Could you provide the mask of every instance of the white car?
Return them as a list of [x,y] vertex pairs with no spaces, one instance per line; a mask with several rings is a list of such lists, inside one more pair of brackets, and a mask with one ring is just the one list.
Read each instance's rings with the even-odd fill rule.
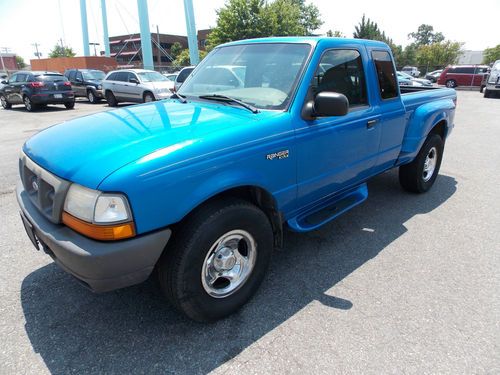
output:
[[406,66],[402,68],[402,72],[406,73],[415,78],[420,76],[420,71],[415,67],[410,66]]
[[107,101],[110,106],[115,106],[120,102],[149,102],[168,98],[172,95],[174,88],[174,82],[163,75],[155,71],[140,69],[127,69],[125,70],[119,70],[108,73],[102,82],[102,90]]

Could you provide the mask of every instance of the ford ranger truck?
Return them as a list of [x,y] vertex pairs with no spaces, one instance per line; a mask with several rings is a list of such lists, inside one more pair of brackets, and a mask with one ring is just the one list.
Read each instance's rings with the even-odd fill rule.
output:
[[92,290],[102,292],[144,282],[154,271],[167,298],[177,309],[196,321],[215,321],[237,310],[253,295],[263,280],[275,247],[286,247],[282,239],[284,229],[300,232],[315,230],[367,199],[367,180],[397,166],[402,187],[414,193],[424,193],[430,189],[438,176],[446,139],[453,127],[456,102],[456,91],[445,88],[402,88],[398,86],[391,50],[385,43],[356,39],[288,37],[237,41],[218,46],[196,68],[177,93],[164,100],[107,111],[71,120],[41,131],[24,143],[19,162],[21,182],[16,190],[25,229],[35,247],[43,249],[62,268]]

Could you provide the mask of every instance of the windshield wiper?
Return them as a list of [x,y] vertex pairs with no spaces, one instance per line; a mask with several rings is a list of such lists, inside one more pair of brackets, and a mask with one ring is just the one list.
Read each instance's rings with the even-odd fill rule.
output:
[[224,95],[216,94],[213,94],[209,95],[201,95],[198,97],[202,99],[215,100],[228,102],[232,102],[237,104],[249,110],[253,113],[259,113],[259,110],[253,106],[240,100]]
[[177,93],[178,92],[174,92],[171,96],[170,98],[178,99],[181,103],[187,103],[186,97]]

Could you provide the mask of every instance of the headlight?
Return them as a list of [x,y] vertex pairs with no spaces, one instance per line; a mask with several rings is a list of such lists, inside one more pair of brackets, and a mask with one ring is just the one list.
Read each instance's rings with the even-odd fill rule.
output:
[[102,88],[102,85],[98,85],[97,88],[99,90],[103,89]]
[[64,206],[63,223],[75,230],[89,237],[101,240],[113,240],[122,239],[134,236],[135,232],[132,217],[126,197],[119,194],[109,194],[87,188],[77,184],[72,184],[67,194]]

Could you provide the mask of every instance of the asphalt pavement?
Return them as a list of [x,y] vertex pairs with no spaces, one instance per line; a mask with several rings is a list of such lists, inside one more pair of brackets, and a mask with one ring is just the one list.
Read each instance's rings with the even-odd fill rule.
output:
[[485,99],[478,92],[459,91],[455,130],[447,142],[441,172],[432,190],[424,195],[409,194],[400,189],[395,171],[374,178],[369,184],[369,197],[366,202],[319,230],[305,234],[286,233],[285,248],[275,252],[270,272],[256,296],[239,313],[211,325],[196,324],[178,314],[167,304],[154,281],[104,294],[93,294],[53,264],[49,257],[33,248],[20,222],[14,190],[18,178],[17,160],[22,143],[34,133],[56,123],[87,114],[109,109],[105,104],[91,105],[82,100],[72,111],[60,106],[42,112],[28,113],[21,107],[0,113],[0,374],[136,373],[169,374],[270,374],[337,374],[500,374],[500,364],[500,99]]

